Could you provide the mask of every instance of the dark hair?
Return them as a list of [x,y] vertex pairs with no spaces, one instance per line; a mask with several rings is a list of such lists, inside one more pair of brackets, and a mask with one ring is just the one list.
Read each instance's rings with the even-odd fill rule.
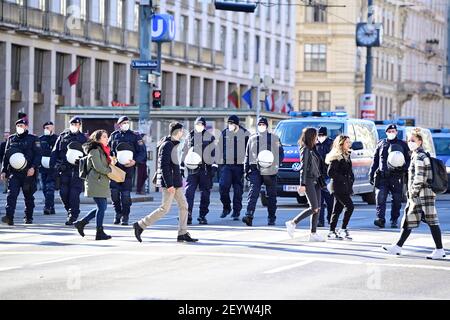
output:
[[88,140],[84,146],[87,151],[88,152],[93,149],[97,148],[97,147],[101,146],[99,142],[103,134],[107,134],[107,131],[105,130],[96,130],[90,135]]
[[316,144],[317,135],[317,131],[316,129],[311,127],[307,127],[302,130],[302,134],[298,142],[299,146],[304,147],[306,146],[310,149],[314,148]]

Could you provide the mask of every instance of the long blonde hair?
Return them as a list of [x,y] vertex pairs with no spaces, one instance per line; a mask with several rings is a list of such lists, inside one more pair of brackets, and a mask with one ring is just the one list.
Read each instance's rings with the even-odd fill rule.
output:
[[348,151],[344,151],[343,147],[345,142],[349,139],[350,139],[350,137],[345,135],[339,135],[334,140],[332,148],[330,152],[326,157],[326,161],[325,159],[326,164],[329,164],[334,160],[341,158],[348,159],[350,155]]

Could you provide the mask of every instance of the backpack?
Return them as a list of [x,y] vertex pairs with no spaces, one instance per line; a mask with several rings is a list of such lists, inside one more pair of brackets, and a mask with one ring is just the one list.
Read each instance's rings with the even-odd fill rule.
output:
[[79,159],[79,176],[82,180],[86,180],[92,168],[90,169],[88,169],[88,156],[85,156]]
[[429,153],[425,153],[429,158],[431,163],[432,175],[432,179],[428,181],[429,185],[433,192],[437,194],[442,194],[447,192],[448,186],[448,177],[445,164],[444,165],[443,161],[436,158],[431,157]]

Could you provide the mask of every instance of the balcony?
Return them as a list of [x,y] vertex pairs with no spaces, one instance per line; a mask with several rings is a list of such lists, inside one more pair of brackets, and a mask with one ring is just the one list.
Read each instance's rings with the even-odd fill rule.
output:
[[420,98],[426,100],[439,100],[442,96],[442,89],[440,84],[432,82],[427,81],[425,82],[421,82],[420,81],[418,90]]
[[171,60],[177,62],[206,68],[211,69],[219,69],[223,68],[224,60],[224,56],[222,52],[215,51],[207,48],[203,48],[182,42],[174,41],[171,44],[162,44],[162,54],[164,59]]

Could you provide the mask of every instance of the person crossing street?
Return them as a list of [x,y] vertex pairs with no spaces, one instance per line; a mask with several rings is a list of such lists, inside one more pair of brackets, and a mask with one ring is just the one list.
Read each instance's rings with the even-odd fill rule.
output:
[[44,135],[40,136],[39,138],[41,145],[42,154],[42,158],[40,170],[42,187],[45,199],[45,203],[43,211],[44,215],[55,215],[54,202],[55,185],[56,175],[55,168],[50,166],[51,153],[56,143],[58,136],[54,132],[54,123],[50,121],[43,124]]

